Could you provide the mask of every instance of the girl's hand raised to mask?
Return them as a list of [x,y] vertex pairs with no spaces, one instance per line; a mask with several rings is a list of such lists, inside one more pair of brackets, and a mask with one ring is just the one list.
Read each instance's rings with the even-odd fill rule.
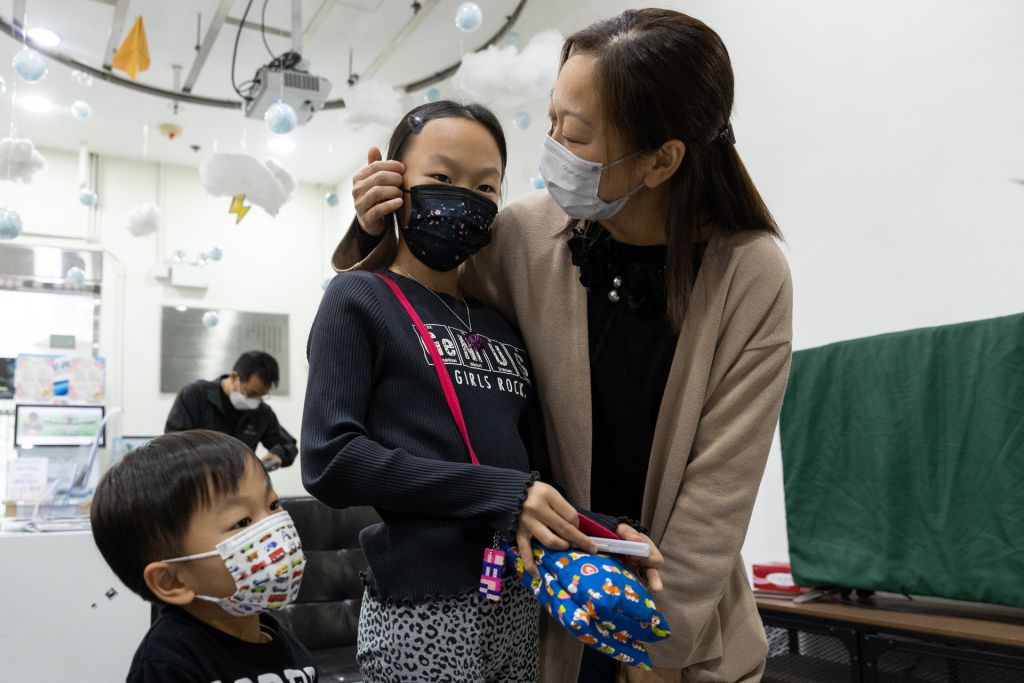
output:
[[352,193],[358,222],[361,228],[369,234],[377,236],[384,233],[387,226],[385,220],[386,216],[400,209],[403,203],[402,187],[405,165],[395,160],[383,161],[380,149],[372,146],[367,153],[367,165],[354,176]]
[[534,562],[531,549],[533,538],[550,549],[563,550],[573,547],[592,553],[597,551],[594,543],[579,530],[579,517],[576,511],[555,488],[542,482],[536,482],[530,488],[519,518],[516,539],[525,570],[535,577],[539,577],[539,573]]

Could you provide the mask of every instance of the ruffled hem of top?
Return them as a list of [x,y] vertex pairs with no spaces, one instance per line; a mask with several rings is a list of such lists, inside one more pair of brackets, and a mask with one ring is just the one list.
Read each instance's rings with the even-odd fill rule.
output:
[[643,534],[649,536],[650,532],[650,529],[644,525],[638,520],[624,516],[616,518],[617,524],[625,524],[630,526],[634,529]]
[[429,593],[418,597],[382,597],[371,583],[366,572],[361,572],[362,583],[366,592],[373,600],[386,607],[402,606],[406,607],[424,603],[465,598],[465,597],[478,595],[478,588],[473,588],[462,591],[445,594],[433,594]]
[[497,535],[499,539],[510,543],[514,543],[515,538],[518,526],[518,522],[524,504],[534,483],[540,479],[540,474],[536,471],[531,471],[529,478],[524,484],[515,507],[515,511],[512,515],[510,520],[504,520],[498,526]]

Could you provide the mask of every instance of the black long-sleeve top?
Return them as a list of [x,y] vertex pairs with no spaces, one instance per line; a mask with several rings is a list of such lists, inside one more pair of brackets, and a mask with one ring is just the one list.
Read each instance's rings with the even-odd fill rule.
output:
[[224,375],[212,381],[198,380],[182,388],[177,395],[165,424],[165,433],[197,429],[208,429],[228,434],[238,439],[254,450],[260,442],[271,452],[280,458],[284,467],[292,464],[297,454],[296,440],[280,424],[273,410],[264,401],[254,410],[240,411],[234,408],[221,386]]
[[[668,248],[664,245],[638,246],[617,242],[600,225],[594,225],[586,235],[574,235],[568,244],[574,263],[580,267],[581,283],[588,288],[588,333],[591,380],[593,437],[592,444],[591,505],[607,513],[640,520],[654,434],[662,399],[678,341],[678,332],[674,330],[666,314],[665,293],[665,271]],[[706,243],[697,243],[691,265],[694,276],[699,271]]]
[[435,294],[407,278],[388,273],[407,296],[437,344],[457,394],[479,465],[472,464],[449,410],[427,350],[395,295],[371,272],[350,272],[337,275],[326,290],[311,331],[307,350],[310,367],[301,437],[303,483],[309,492],[330,506],[373,505],[384,521],[363,531],[360,540],[369,564],[368,585],[375,594],[383,599],[412,600],[466,593],[478,587],[483,549],[492,545],[494,533],[512,529],[530,484],[534,478],[519,427],[533,392],[529,362],[520,337],[498,313],[477,302],[470,301],[473,330],[485,338],[486,346],[478,352],[466,342],[465,305],[457,299]]

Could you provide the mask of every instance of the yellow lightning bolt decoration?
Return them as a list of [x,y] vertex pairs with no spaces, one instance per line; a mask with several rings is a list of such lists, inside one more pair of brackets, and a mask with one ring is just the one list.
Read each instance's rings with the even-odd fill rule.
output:
[[229,214],[233,213],[237,215],[236,225],[241,221],[250,209],[252,207],[244,205],[245,195],[236,195],[232,197],[232,201],[229,210]]

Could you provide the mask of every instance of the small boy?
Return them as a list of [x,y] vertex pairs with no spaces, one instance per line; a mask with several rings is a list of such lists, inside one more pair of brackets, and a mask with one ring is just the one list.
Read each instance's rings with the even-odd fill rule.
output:
[[131,682],[316,683],[317,675],[313,658],[298,640],[265,611],[281,608],[295,598],[305,565],[301,545],[287,512],[282,509],[262,463],[248,447],[229,435],[203,430],[166,434],[129,453],[102,478],[94,497],[91,516],[94,539],[102,555],[120,580],[143,598],[164,607],[136,652],[126,681]]

